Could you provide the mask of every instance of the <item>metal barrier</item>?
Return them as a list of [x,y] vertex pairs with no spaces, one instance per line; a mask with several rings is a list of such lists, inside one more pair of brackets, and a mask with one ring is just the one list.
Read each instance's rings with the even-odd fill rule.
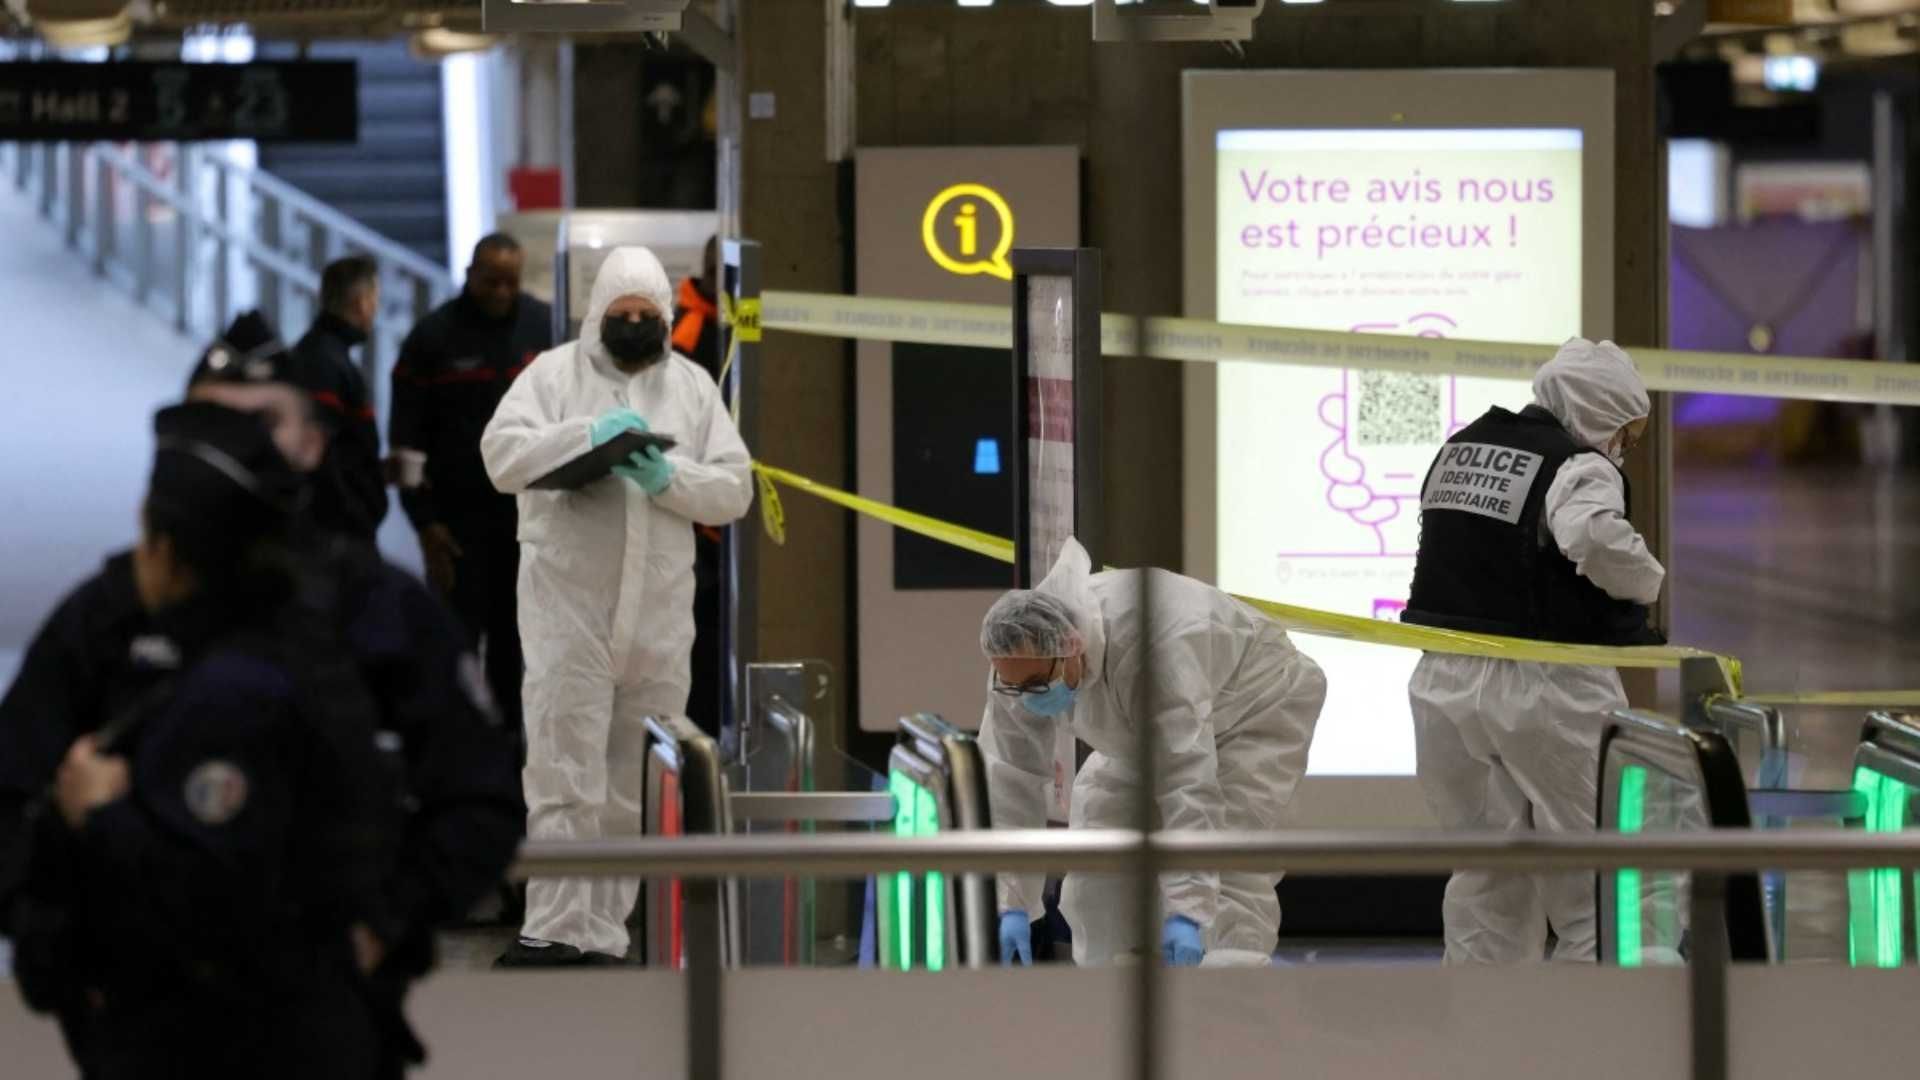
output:
[[[1754,786],[1748,788],[1747,797],[1755,827],[1762,829],[1787,829],[1818,821],[1842,827],[1858,819],[1863,804],[1858,793],[1850,789],[1811,789],[1790,787],[1786,726],[1780,709],[1711,694],[1697,703],[1697,717],[1714,730],[1724,734],[1736,751],[1749,742],[1758,746],[1758,763]],[[1766,870],[1761,877],[1776,959],[1784,962],[1798,954],[1798,943],[1789,930],[1790,883],[1784,870]]]
[[[841,765],[830,752],[822,762],[816,743],[816,715],[833,718],[831,668],[820,660],[749,664],[746,669],[746,703],[738,729],[728,734],[735,755],[730,767],[729,812],[736,830],[749,833],[773,831],[791,835],[813,832],[822,822],[839,827],[873,827],[894,818],[892,795],[874,788],[875,778],[847,788],[858,775],[857,766]],[[821,885],[811,878],[743,881],[736,938],[744,942],[741,963],[809,966],[816,962],[820,935]],[[827,890],[829,907],[846,892],[836,886]]]
[[[1787,726],[1779,708],[1736,698],[1723,670],[1715,663],[1690,660],[1681,664],[1682,688],[1687,726],[1720,734],[1737,753],[1746,747],[1756,750],[1757,766],[1745,795],[1754,827],[1765,830],[1798,829],[1814,822],[1839,826],[1857,823],[1863,805],[1859,794],[1852,789],[1815,789],[1791,787]],[[1804,945],[1791,930],[1789,876],[1776,867],[1762,872],[1761,879],[1774,957],[1782,962],[1798,958]],[[1817,878],[1802,880],[1816,896],[1822,884]],[[1815,932],[1810,948],[1817,955],[1821,935]]]
[[[1779,833],[1728,831],[1639,835],[1312,831],[1284,833],[1142,833],[1123,830],[1033,830],[951,834],[919,838],[876,836],[733,837],[613,842],[528,844],[513,869],[516,874],[704,877],[857,874],[894,870],[957,873],[1098,871],[1118,873],[1137,872],[1145,859],[1157,870],[1264,871],[1277,866],[1296,874],[1379,874],[1444,873],[1459,868],[1514,872],[1647,868],[1725,874],[1772,868],[1840,871],[1862,866],[1920,869],[1920,834],[1880,835],[1831,830]],[[1725,1080],[1728,1074],[1726,952],[1696,947],[1689,953],[1694,1080]],[[720,1077],[721,1017],[717,987],[723,976],[719,951],[690,940],[691,992],[687,1023],[692,1076]],[[1161,1021],[1147,995],[1139,995],[1132,1017],[1115,1017],[1116,1024],[1153,1025]],[[1157,980],[1159,964],[1150,950],[1142,977]],[[1147,1059],[1138,1075],[1163,1075],[1157,1062]]]
[[[1600,829],[1630,835],[1752,827],[1738,759],[1725,736],[1642,711],[1616,711],[1601,741]],[[1600,885],[1597,928],[1602,962],[1633,968],[1649,963],[1681,964],[1692,948],[1706,949],[1739,961],[1767,961],[1772,953],[1759,880],[1752,873],[1682,875],[1631,867],[1619,870]]]
[[[919,875],[903,870],[883,876],[877,903],[880,966],[900,970],[943,970],[950,966],[977,970],[993,962],[994,887],[990,878],[971,873],[952,878],[937,871]],[[901,836],[925,836],[956,832],[978,832],[991,828],[984,761],[973,737],[932,714],[920,713],[900,718],[897,743],[889,758],[889,786],[895,802],[894,833]]]
[[397,244],[265,172],[233,161],[222,148],[169,143],[133,144],[0,144],[0,174],[33,200],[41,216],[62,230],[69,248],[89,259],[96,273],[126,289],[138,303],[154,308],[194,342],[212,339],[239,311],[259,306],[290,341],[301,335],[317,312],[321,269],[330,261],[353,253],[371,256],[380,267],[382,307],[363,359],[368,384],[376,394],[403,338],[423,315],[455,294],[456,286],[448,269]]
[[[726,782],[715,743],[685,718],[647,718],[646,725],[642,814],[644,832],[651,837],[668,838],[721,836],[730,831]],[[699,942],[709,940],[719,946],[723,957],[738,956],[740,951],[725,910],[732,907],[725,892],[713,881],[686,882],[676,878],[649,880],[642,891],[637,920],[642,927],[640,956],[647,965],[680,968]]]
[[[1860,803],[1856,821],[1871,834],[1900,834],[1913,827],[1920,805],[1920,720],[1908,715],[1875,712],[1866,721],[1855,756],[1853,790]],[[1920,896],[1920,878],[1888,865],[1848,872],[1848,959],[1853,966],[1897,968],[1920,962],[1919,949],[1910,949],[1907,943],[1920,940],[1913,901]]]

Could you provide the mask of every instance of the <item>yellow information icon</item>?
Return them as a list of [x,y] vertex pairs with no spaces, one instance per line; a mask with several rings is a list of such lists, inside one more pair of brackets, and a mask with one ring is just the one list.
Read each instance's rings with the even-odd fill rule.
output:
[[[949,186],[935,195],[925,210],[922,223],[923,244],[929,256],[937,265],[956,275],[989,274],[1011,282],[1014,273],[1007,257],[1014,243],[1015,225],[1013,213],[1004,198],[994,189],[978,183],[962,183]],[[981,255],[980,244],[983,208],[997,218],[998,237],[990,254]],[[952,244],[943,243],[943,226],[951,230]]]

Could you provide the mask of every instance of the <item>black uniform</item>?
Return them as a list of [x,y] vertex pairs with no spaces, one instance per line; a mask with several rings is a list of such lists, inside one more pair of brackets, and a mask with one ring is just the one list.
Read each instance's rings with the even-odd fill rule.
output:
[[[719,737],[724,664],[724,621],[722,580],[725,570],[725,529],[696,524],[695,587],[693,610],[696,634],[690,657],[690,689],[686,714],[707,733]],[[676,295],[673,347],[699,364],[717,380],[723,360],[720,348],[721,324],[715,304],[701,293],[692,278],[683,281]]]
[[168,610],[127,656],[128,677],[118,683],[111,751],[130,763],[129,794],[93,811],[77,832],[47,806],[31,817],[23,883],[10,904],[20,987],[32,1005],[58,1013],[77,1062],[88,1080],[184,1075],[320,1077],[373,1076],[382,1058],[379,1012],[355,967],[348,927],[381,922],[398,800],[375,753],[373,703],[316,614],[291,604],[255,621],[204,599]]
[[393,373],[390,445],[426,454],[425,486],[402,492],[402,503],[417,531],[436,524],[447,526],[464,553],[455,565],[455,585],[450,602],[476,647],[485,639],[487,677],[497,704],[513,729],[520,730],[522,661],[517,618],[518,551],[514,497],[498,493],[487,476],[480,449],[481,436],[510,385],[538,354],[552,346],[551,308],[524,294],[506,319],[490,319],[465,294],[425,317],[408,336]]
[[[433,927],[460,916],[498,881],[521,833],[524,820],[513,740],[492,711],[472,655],[464,648],[462,632],[441,606],[412,576],[384,562],[366,545],[334,539],[314,554],[324,567],[333,626],[374,700],[377,724],[397,743],[409,812],[401,824],[398,859],[382,890],[383,906],[366,920],[388,948],[388,960],[370,988],[382,1003],[382,1060],[391,1068],[421,1052],[400,1020],[399,1003],[407,983],[431,968]],[[22,814],[32,797],[45,788],[73,739],[103,727],[122,702],[146,692],[155,680],[142,660],[152,628],[135,592],[130,557],[122,553],[66,598],[34,638],[12,687],[0,702],[0,867],[19,855]]]
[[1430,470],[1423,488],[1420,546],[1405,622],[1461,631],[1558,642],[1609,645],[1659,644],[1662,639],[1649,625],[1646,606],[1614,598],[1584,577],[1553,540],[1543,521],[1545,498],[1562,464],[1579,455],[1597,452],[1579,445],[1547,410],[1531,405],[1518,414],[1497,407],[1449,439]]
[[351,352],[366,341],[366,334],[332,313],[323,313],[293,349],[295,382],[311,396],[322,418],[333,432],[326,460],[314,482],[315,517],[371,542],[389,507],[376,417],[366,382]]

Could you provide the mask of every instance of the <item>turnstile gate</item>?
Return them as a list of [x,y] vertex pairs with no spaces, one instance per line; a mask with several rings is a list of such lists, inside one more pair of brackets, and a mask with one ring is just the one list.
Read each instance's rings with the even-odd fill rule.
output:
[[[1626,834],[1753,827],[1739,760],[1723,735],[1642,712],[1625,710],[1614,713],[1601,743],[1599,828]],[[1727,957],[1737,961],[1767,961],[1771,954],[1767,921],[1758,874],[1744,873],[1725,875],[1627,869],[1599,876],[1598,928],[1601,962],[1626,967],[1683,963],[1689,951],[1691,929],[1704,913],[1725,926]]]

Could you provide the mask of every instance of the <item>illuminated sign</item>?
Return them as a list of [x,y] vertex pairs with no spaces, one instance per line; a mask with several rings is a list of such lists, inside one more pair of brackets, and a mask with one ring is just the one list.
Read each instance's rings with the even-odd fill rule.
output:
[[[1540,343],[1543,358],[1582,325],[1583,135],[1578,129],[1295,129],[1220,129],[1214,139],[1216,318],[1227,322],[1377,334],[1437,338],[1465,338]],[[1222,363],[1215,374],[1215,580],[1222,588],[1365,617],[1395,619],[1406,603],[1418,544],[1422,495],[1458,493],[1423,485],[1442,442],[1496,404],[1517,409],[1530,400],[1527,383],[1370,370],[1339,371],[1264,363]],[[1304,646],[1328,673],[1330,691],[1312,749],[1310,772],[1319,775],[1411,775],[1416,750],[1406,688],[1418,656],[1345,641],[1316,640]]]
[[[878,876],[877,932],[882,969],[908,971],[918,968],[938,972],[946,967],[947,924],[945,875],[934,871],[920,876],[902,870]],[[894,835],[902,837],[935,836],[942,831],[938,804],[934,794],[906,773],[895,769],[889,775],[889,789],[895,800]]]
[[[941,190],[926,207],[922,220],[922,241],[928,255],[940,268],[957,275],[989,274],[1011,282],[1014,273],[1007,258],[1014,244],[1015,220],[1007,201],[995,190],[980,183],[960,183]],[[988,235],[996,237],[990,251],[984,242]]]

